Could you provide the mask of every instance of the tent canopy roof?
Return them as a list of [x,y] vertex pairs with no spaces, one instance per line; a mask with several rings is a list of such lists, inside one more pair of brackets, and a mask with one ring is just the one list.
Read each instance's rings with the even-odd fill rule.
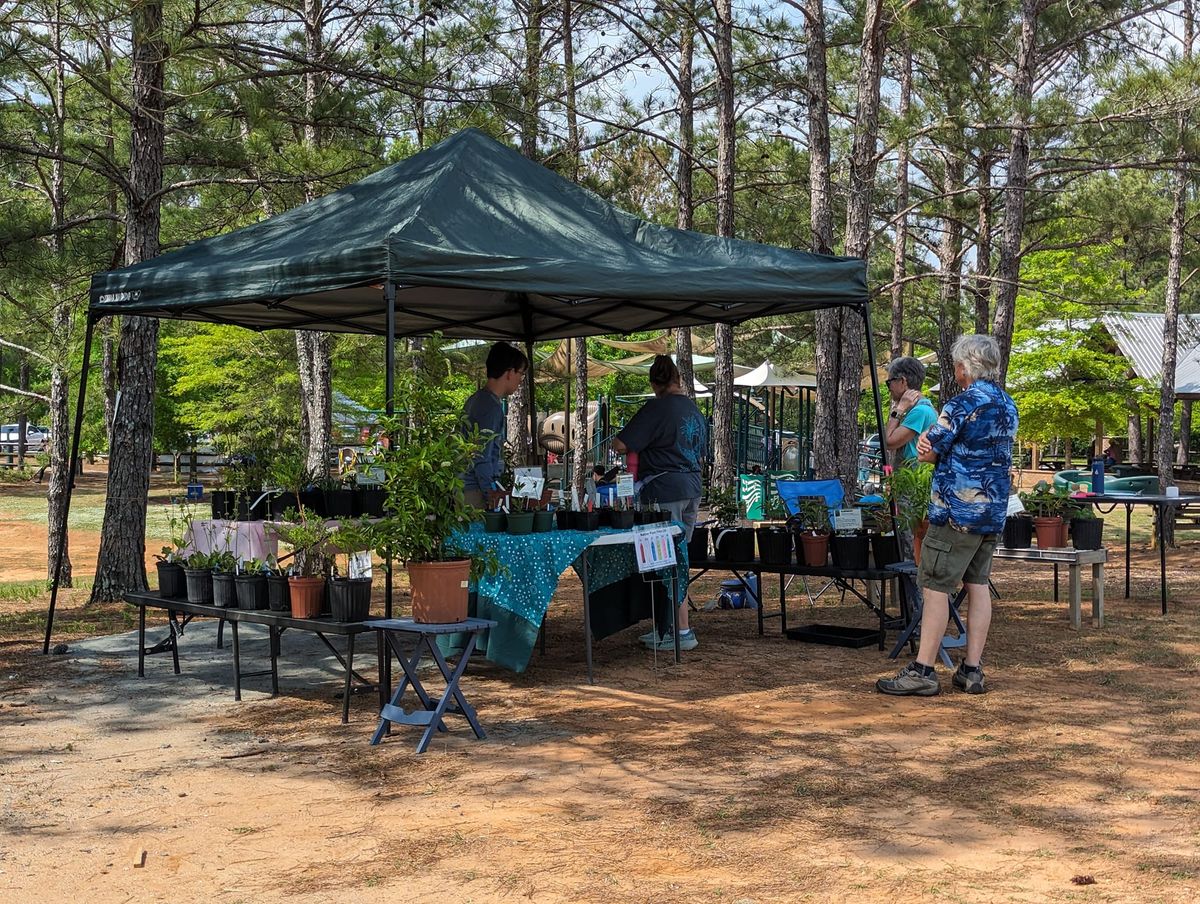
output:
[[757,317],[864,303],[868,298],[863,260],[819,255],[655,225],[627,213],[476,130],[470,129],[333,193],[253,225],[200,241],[145,262],[92,277],[90,315],[127,314],[228,323],[253,328],[302,328],[382,334],[386,331],[385,284],[396,285],[396,336],[442,333],[454,337],[531,340],[615,333],[718,322],[737,323]]

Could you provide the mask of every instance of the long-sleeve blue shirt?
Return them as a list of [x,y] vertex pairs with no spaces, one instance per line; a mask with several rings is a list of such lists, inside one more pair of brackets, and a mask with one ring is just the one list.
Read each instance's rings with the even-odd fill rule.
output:
[[484,386],[471,396],[464,405],[463,413],[466,429],[476,425],[484,436],[491,434],[482,452],[475,458],[473,466],[463,477],[464,485],[467,490],[492,490],[503,469],[500,447],[503,431],[503,410],[500,398]]

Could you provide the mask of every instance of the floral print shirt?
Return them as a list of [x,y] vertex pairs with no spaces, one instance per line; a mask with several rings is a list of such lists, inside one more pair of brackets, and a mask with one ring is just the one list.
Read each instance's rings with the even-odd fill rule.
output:
[[934,473],[929,510],[929,522],[936,525],[950,524],[969,533],[984,534],[998,533],[1003,530],[1011,484],[1012,449],[1018,425],[1018,412],[1012,399],[996,382],[978,379],[945,405],[936,423],[929,429],[928,439],[938,458]]

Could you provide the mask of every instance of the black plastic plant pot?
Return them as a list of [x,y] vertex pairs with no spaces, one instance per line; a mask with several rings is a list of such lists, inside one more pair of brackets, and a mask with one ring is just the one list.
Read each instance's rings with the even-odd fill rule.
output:
[[277,521],[282,520],[284,513],[291,509],[299,509],[299,499],[296,493],[288,491],[274,494],[269,498],[269,511],[271,519]]
[[386,491],[381,487],[358,487],[355,491],[355,515],[370,517],[381,517],[385,514]]
[[495,511],[484,511],[484,521],[485,531],[489,533],[501,533],[505,532],[507,524],[507,516],[505,512]]
[[216,490],[211,491],[211,504],[212,518],[215,520],[225,520],[231,517],[231,509],[233,505],[232,498],[234,494],[230,491]]
[[235,590],[238,608],[244,610],[262,610],[268,608],[268,590],[266,576],[262,574],[242,574],[235,577]]
[[718,528],[715,533],[714,540],[715,558],[720,561],[733,562],[753,562],[755,549],[755,532],[753,528]]
[[286,575],[272,575],[267,575],[267,591],[268,607],[271,611],[282,612],[290,612],[291,606],[289,582]]
[[612,519],[613,510],[607,507],[603,507],[597,510],[598,520],[598,526],[601,528],[609,528],[613,526]]
[[350,489],[324,490],[325,516],[331,518],[350,517],[354,516],[355,498],[355,491]]
[[212,572],[212,605],[227,608],[237,607],[237,601],[234,580],[235,575],[231,572]]
[[364,621],[369,615],[372,583],[371,578],[333,578],[327,582],[332,618],[337,621],[346,622]]
[[633,527],[635,522],[634,517],[636,513],[632,510],[612,510],[610,518],[612,527],[618,529],[627,530]]
[[846,571],[858,571],[865,570],[869,564],[869,539],[865,534],[835,535],[830,538],[830,548],[833,565]]
[[507,532],[511,535],[524,535],[532,533],[534,516],[534,512],[509,512],[507,520]]
[[1076,519],[1071,521],[1073,544],[1076,549],[1087,550],[1094,550],[1102,548],[1103,542],[1103,530],[1104,520],[1100,518]]
[[878,569],[885,568],[889,565],[902,561],[900,552],[898,539],[894,534],[884,535],[871,535],[870,541],[873,558],[873,566]]
[[1033,519],[1025,515],[1014,515],[1006,518],[1003,531],[1002,541],[1005,548],[1020,549],[1031,548],[1033,535]]
[[790,564],[792,557],[792,537],[791,532],[785,529],[776,527],[759,527],[757,531],[758,548],[760,560],[763,564]]
[[318,488],[302,490],[299,494],[299,501],[302,506],[320,517],[325,517],[327,514],[325,503],[324,492]]
[[573,528],[571,516],[574,513],[565,509],[559,509],[554,513],[558,530],[565,530]]
[[192,603],[205,604],[213,604],[213,591],[212,572],[208,569],[192,569],[184,567],[187,591],[187,600]]
[[182,566],[177,563],[160,561],[156,563],[159,582],[159,594],[162,599],[185,599],[187,595],[186,577]]
[[575,513],[575,529],[583,531],[596,531],[599,527],[599,513],[595,511],[582,511]]
[[533,532],[538,533],[549,532],[553,530],[555,525],[555,520],[553,512],[542,510],[538,510],[534,512],[533,527]]
[[695,527],[691,538],[687,543],[689,563],[693,564],[707,562],[709,557],[709,527]]

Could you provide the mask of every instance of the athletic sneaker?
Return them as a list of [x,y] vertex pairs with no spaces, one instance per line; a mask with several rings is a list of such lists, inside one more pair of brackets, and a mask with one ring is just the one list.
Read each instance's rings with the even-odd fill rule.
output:
[[984,681],[984,675],[981,667],[970,668],[964,663],[960,663],[958,669],[954,672],[952,680],[954,685],[969,694],[981,694],[986,692]]
[[[679,647],[681,651],[689,651],[694,649],[699,645],[694,630],[680,631],[679,640]],[[658,643],[654,645],[654,648],[660,651],[675,651],[674,640],[672,633],[666,633]]]
[[658,633],[654,630],[651,631],[639,636],[638,640],[644,645],[648,647],[654,647],[658,642],[660,638]]
[[894,678],[877,680],[876,685],[877,690],[885,694],[897,696],[933,696],[940,693],[940,682],[935,674],[926,676],[918,664],[913,662],[901,669]]

